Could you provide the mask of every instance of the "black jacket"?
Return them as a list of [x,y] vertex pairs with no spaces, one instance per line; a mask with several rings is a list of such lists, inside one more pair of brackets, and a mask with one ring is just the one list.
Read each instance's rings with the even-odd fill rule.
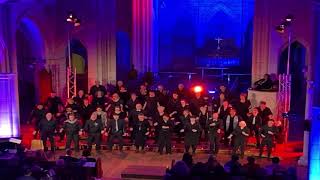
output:
[[[122,119],[118,119],[116,124],[116,121],[115,119],[112,119],[108,121],[108,124],[106,130],[107,128],[107,132],[111,132],[109,133],[113,134],[117,133],[124,134],[125,130],[125,121]],[[117,123],[118,125],[118,130],[116,129],[116,125]]]

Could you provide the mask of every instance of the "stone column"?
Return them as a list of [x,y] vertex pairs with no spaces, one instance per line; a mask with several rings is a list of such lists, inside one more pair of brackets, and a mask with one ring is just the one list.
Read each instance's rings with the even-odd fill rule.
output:
[[158,62],[158,58],[154,56],[157,48],[154,46],[154,42],[158,42],[156,40],[157,36],[153,36],[156,31],[154,31],[154,22],[157,18],[157,9],[156,9],[158,5],[154,6],[154,3],[157,3],[157,1],[149,0],[132,0],[132,19],[133,17],[132,26],[132,62],[135,66],[139,73],[143,73],[149,71],[153,71],[157,70]]
[[312,106],[320,106],[320,95],[319,97],[320,90],[319,86],[320,82],[320,75],[317,69],[320,65],[320,36],[319,32],[320,28],[320,3],[313,1],[313,12],[314,30],[313,34],[314,38],[314,42],[311,47],[312,47],[310,51],[313,52],[308,56],[315,57],[313,58],[309,58],[309,61],[307,65],[308,69],[307,76],[307,86],[306,95],[305,118],[305,122],[303,144],[303,154],[298,161],[298,165],[308,166],[309,158],[309,147],[310,133],[311,127],[314,123],[314,118],[312,110]]
[[252,57],[252,83],[259,79],[263,77],[264,74],[268,72],[269,55],[270,41],[270,29],[270,19],[271,15],[269,13],[269,4],[270,4],[268,0],[258,0],[260,1],[255,1],[254,20],[253,42]]

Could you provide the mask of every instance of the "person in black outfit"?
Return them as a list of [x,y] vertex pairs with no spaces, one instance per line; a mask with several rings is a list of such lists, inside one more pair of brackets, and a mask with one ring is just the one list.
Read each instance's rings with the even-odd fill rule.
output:
[[89,103],[88,99],[84,99],[83,102],[83,103],[80,108],[80,111],[82,123],[83,127],[85,125],[87,120],[89,120],[90,116],[94,110],[93,106],[90,104]]
[[48,109],[48,111],[54,115],[55,114],[59,112],[59,105],[60,105],[64,106],[63,105],[62,101],[60,97],[56,96],[56,93],[55,92],[51,92],[50,95],[51,96],[47,98],[49,99],[47,99],[45,104]]
[[142,104],[138,102],[135,106],[135,109],[131,110],[128,115],[128,122],[129,120],[128,124],[131,132],[131,141],[134,142],[135,136],[135,131],[134,126],[138,120],[138,114],[143,113]]
[[190,104],[190,110],[193,115],[196,115],[200,113],[200,107],[204,105],[204,99],[201,94],[202,93],[195,93],[195,94],[194,98],[191,99]]
[[260,134],[262,138],[262,140],[261,144],[259,157],[261,158],[263,151],[264,146],[267,146],[268,159],[270,159],[272,149],[273,145],[274,138],[277,133],[278,133],[278,129],[274,126],[274,122],[273,120],[269,120],[267,124],[261,128],[261,130]]
[[143,108],[145,112],[147,117],[152,119],[155,118],[156,113],[157,111],[157,107],[160,105],[155,95],[155,92],[153,91],[149,91],[149,96],[147,97]]
[[135,135],[135,141],[136,153],[140,152],[139,151],[140,146],[141,148],[141,152],[144,153],[144,149],[147,138],[149,134],[149,123],[146,119],[145,121],[145,117],[143,113],[139,113],[138,116],[138,121],[135,123],[134,128],[136,130],[134,130],[136,134]]
[[123,137],[125,130],[125,121],[124,119],[120,119],[118,114],[113,114],[113,119],[109,120],[108,123],[107,127],[105,129],[105,133],[106,131],[108,135],[109,133],[108,145],[109,151],[113,151],[112,150],[114,144],[114,140],[117,139],[119,143],[119,149],[121,153],[123,150],[123,143],[124,145]]
[[102,91],[98,91],[94,94],[96,94],[93,98],[92,103],[91,103],[94,108],[100,107],[104,107],[106,103],[106,99],[105,96],[104,96]]
[[83,90],[79,90],[77,96],[73,97],[74,102],[79,106],[82,106],[84,102],[84,99],[86,99],[86,96]]
[[247,94],[243,93],[240,94],[240,98],[239,100],[236,104],[235,106],[237,110],[238,114],[243,120],[247,121],[248,117],[249,110],[251,105],[251,103],[247,98]]
[[258,149],[260,146],[260,136],[259,131],[262,126],[262,119],[259,114],[259,109],[257,108],[253,108],[252,113],[253,114],[249,117],[248,122],[248,126],[250,130],[250,134],[254,136],[255,136],[256,140],[256,145]]
[[229,145],[229,135],[233,133],[234,129],[238,126],[238,123],[242,120],[241,117],[236,115],[236,109],[232,108],[231,110],[230,108],[230,115],[227,115],[225,119],[223,119],[224,133],[224,145],[227,146]]
[[174,126],[173,121],[169,120],[169,115],[165,114],[164,116],[163,114],[163,119],[159,122],[159,126],[160,130],[159,135],[159,148],[160,156],[161,154],[162,156],[164,147],[166,147],[166,152],[167,154],[171,154],[171,150],[172,146],[171,142],[171,138],[173,126]]
[[40,121],[37,128],[34,132],[34,133],[39,130],[40,132],[41,139],[43,143],[44,151],[47,151],[48,149],[46,143],[48,137],[51,145],[51,151],[54,151],[55,147],[54,138],[54,133],[56,129],[56,123],[53,119],[53,117],[52,113],[48,112],[45,116],[45,118]]
[[243,158],[244,157],[244,153],[246,144],[246,140],[249,135],[250,131],[248,127],[247,128],[246,123],[245,121],[241,121],[240,120],[238,128],[237,126],[232,133],[228,138],[231,139],[233,136],[234,138],[234,143],[232,151],[232,153],[234,156],[239,148],[240,148],[241,157]]
[[219,115],[219,119],[225,119],[226,117],[229,113],[230,109],[230,105],[228,101],[229,100],[224,100],[222,104],[218,110]]
[[200,112],[198,118],[199,116],[199,122],[201,126],[201,128],[202,130],[200,134],[200,139],[204,131],[204,139],[201,140],[206,141],[207,141],[208,135],[207,122],[208,124],[209,118],[209,114],[206,106],[201,106],[200,108]]
[[[30,123],[34,120],[34,121],[35,128],[36,130],[39,125],[40,121],[45,118],[46,114],[46,110],[44,108],[42,104],[38,104],[34,110],[32,110],[30,120],[29,119]],[[34,138],[36,138],[38,133],[38,131],[36,131],[35,135],[34,133]]]
[[180,117],[175,120],[175,128],[174,126],[175,132],[176,132],[178,137],[177,142],[178,143],[180,143],[181,142],[183,137],[184,137],[184,132],[182,131],[181,130],[185,127],[187,123],[190,123],[190,120],[191,114],[189,110],[190,109],[185,109],[182,114],[182,115],[178,116]]
[[180,83],[179,85],[178,83],[178,88],[176,90],[177,95],[178,93],[179,98],[184,98],[185,99],[189,98],[189,94],[182,83]]
[[269,119],[269,116],[273,114],[270,108],[268,107],[267,106],[265,101],[261,101],[260,103],[259,110],[259,114],[263,121],[262,124],[265,125],[266,125]]
[[159,124],[163,119],[164,114],[165,116],[165,107],[161,106],[160,105],[157,109],[157,113],[155,119],[153,119],[154,133],[155,144],[158,143],[160,130],[162,128],[159,125]]
[[130,98],[127,102],[125,106],[125,109],[129,112],[135,109],[137,103],[139,102],[137,97],[136,93],[131,93]]
[[88,134],[87,142],[88,144],[88,149],[91,150],[92,148],[92,144],[95,143],[96,145],[96,150],[100,150],[101,146],[101,132],[103,131],[104,127],[102,123],[101,119],[97,119],[97,117],[96,113],[93,113],[88,121],[86,121],[86,123],[84,127],[84,129]]
[[76,119],[74,114],[69,114],[68,119],[65,121],[62,129],[60,129],[60,132],[65,131],[67,139],[66,142],[66,149],[70,149],[71,144],[72,140],[74,144],[74,149],[77,151],[79,151],[79,140],[80,128],[80,124],[78,120]]
[[95,82],[95,86],[94,84],[90,89],[89,94],[95,97],[97,96],[97,92],[100,91],[102,92],[102,96],[103,96],[105,95],[107,91],[105,87],[102,85],[100,85],[100,83],[97,79]]
[[171,113],[176,112],[178,112],[180,104],[179,96],[177,92],[173,92],[172,97],[170,98],[168,103],[166,107],[167,108],[167,112],[171,114]]
[[214,154],[218,154],[219,149],[219,145],[220,141],[222,128],[223,128],[222,121],[219,117],[218,113],[214,112],[216,113],[213,113],[212,118],[210,118],[207,125],[208,129],[208,133],[210,145],[210,153]]
[[254,85],[254,89],[257,90],[268,90],[272,88],[273,86],[273,81],[272,81],[270,76],[269,74],[265,74],[263,79],[261,79],[255,82]]
[[188,153],[189,153],[190,146],[192,149],[192,154],[195,154],[196,148],[199,142],[199,138],[201,131],[201,127],[199,123],[197,122],[196,121],[196,116],[191,116],[190,120],[191,121],[187,123],[184,128],[185,136],[185,152]]
[[166,106],[168,102],[168,97],[167,90],[166,92],[163,86],[164,85],[158,85],[157,88],[156,95],[158,99],[160,106]]

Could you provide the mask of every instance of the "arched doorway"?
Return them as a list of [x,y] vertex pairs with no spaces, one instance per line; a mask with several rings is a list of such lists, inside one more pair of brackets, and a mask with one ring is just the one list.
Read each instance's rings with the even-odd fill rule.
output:
[[[40,94],[46,93],[42,91],[41,92],[39,84],[40,79],[39,73],[44,67],[45,62],[44,57],[44,44],[39,30],[35,23],[29,19],[23,18],[18,25],[16,33],[16,48],[17,58],[18,80],[19,101],[20,105],[20,114],[21,122],[26,122],[32,109],[36,103],[40,102]],[[48,86],[51,87],[51,84],[48,83]]]
[[[83,90],[86,92],[88,92],[88,56],[86,47],[84,46],[80,40],[76,39],[72,39],[70,43],[72,64],[72,68],[76,68],[76,72],[77,72],[76,76],[77,80],[77,91],[82,90]],[[68,58],[68,48],[66,52],[67,54],[66,58],[67,56]]]
[[[291,84],[291,96],[290,111],[291,117],[290,121],[294,124],[291,125],[289,134],[292,138],[299,137],[303,137],[303,134],[299,135],[298,131],[299,133],[304,131],[296,128],[303,127],[302,120],[304,120],[305,115],[306,95],[306,82],[305,78],[306,56],[306,48],[300,42],[296,41],[291,44],[290,64]],[[280,55],[278,70],[279,73],[282,74],[286,73],[287,62],[288,54],[288,48],[285,48]],[[291,136],[294,135],[295,137]]]

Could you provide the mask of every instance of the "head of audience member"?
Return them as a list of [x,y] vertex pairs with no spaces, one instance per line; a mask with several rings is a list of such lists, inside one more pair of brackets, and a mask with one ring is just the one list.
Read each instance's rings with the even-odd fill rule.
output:
[[189,114],[190,116],[190,111],[188,109],[184,109],[186,110],[183,110],[183,114],[186,118]]
[[235,108],[231,108],[230,111],[230,115],[231,117],[235,117],[237,113],[236,109]]
[[124,85],[123,81],[119,80],[118,82],[117,80],[117,87],[119,87],[119,88],[124,86]]
[[48,112],[49,113],[45,113],[47,114],[45,115],[47,120],[49,121],[52,120],[53,116],[52,113]]
[[229,101],[228,100],[224,100],[222,104],[222,105],[224,108],[228,108],[229,106]]
[[35,107],[39,110],[42,110],[44,108],[42,104],[39,104]]
[[135,101],[137,98],[136,92],[135,94],[133,91],[133,94],[132,92],[130,96],[131,100]]
[[244,121],[240,121],[239,123],[239,127],[242,128],[246,127],[246,122]]
[[218,120],[219,117],[219,113],[218,112],[214,112],[212,115],[213,120]]
[[66,149],[66,155],[64,156],[72,156],[73,152],[71,149]]
[[141,122],[145,120],[145,117],[143,113],[139,113],[138,116],[138,120]]
[[184,90],[184,86],[181,82],[179,85],[178,83],[178,89],[179,91],[183,91]]
[[68,119],[71,121],[75,121],[76,119],[75,115],[72,113],[70,115],[69,113]]
[[82,157],[85,157],[86,158],[91,156],[91,153],[89,149],[84,149],[82,153]]
[[172,97],[174,100],[177,100],[178,98],[179,97],[177,92],[173,92]]
[[260,109],[263,110],[267,107],[266,104],[266,102],[265,101],[261,101],[260,104]]
[[51,99],[52,98],[56,97],[56,93],[55,92],[51,92],[50,95]]
[[96,113],[92,113],[90,117],[90,120],[95,121],[97,118],[97,114]]
[[190,172],[190,169],[184,161],[177,161],[173,167],[171,169],[171,174],[176,178],[180,177],[181,178],[189,176]]
[[154,98],[155,96],[155,92],[153,91],[149,91],[149,96],[150,98]]
[[118,120],[119,118],[119,114],[113,113],[113,118],[114,120]]
[[84,91],[83,90],[79,90],[78,92],[78,96],[81,97],[85,96],[84,95]]
[[247,94],[245,93],[241,93],[240,96],[240,102],[245,102],[247,97]]
[[165,109],[165,107],[163,106],[158,106],[157,109],[159,113],[164,113]]
[[163,120],[166,122],[169,121],[170,117],[168,114],[164,114],[163,116]]
[[141,111],[142,109],[142,104],[141,103],[137,103],[135,106],[135,107],[137,111]]
[[193,163],[193,158],[191,154],[189,153],[184,153],[182,158],[182,162],[183,161],[186,163],[188,167],[192,167]]
[[248,156],[247,159],[248,164],[250,165],[254,165],[255,163],[255,158],[252,156]]
[[278,157],[273,157],[272,160],[272,164],[278,165],[280,162],[280,158]]
[[259,113],[259,109],[255,107],[254,109],[253,107],[252,114],[255,118]]

